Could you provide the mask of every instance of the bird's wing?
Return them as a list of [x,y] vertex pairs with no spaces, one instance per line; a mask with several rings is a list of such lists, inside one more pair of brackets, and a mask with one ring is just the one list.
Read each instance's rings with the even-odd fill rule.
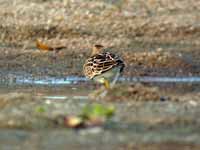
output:
[[114,54],[107,52],[103,53],[97,54],[89,58],[86,62],[84,66],[85,70],[85,72],[84,72],[86,76],[89,76],[89,78],[93,78],[94,76],[99,75],[109,70],[118,65],[124,64],[123,63],[123,62],[119,57]]

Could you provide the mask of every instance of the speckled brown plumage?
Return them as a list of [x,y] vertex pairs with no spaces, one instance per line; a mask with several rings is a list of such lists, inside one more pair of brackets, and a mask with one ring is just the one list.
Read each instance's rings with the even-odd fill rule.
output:
[[102,53],[96,54],[87,59],[85,63],[83,68],[85,76],[91,79],[94,77],[104,73],[110,70],[115,67],[120,67],[120,72],[122,72],[125,66],[122,59],[118,56],[112,53],[108,52],[104,52]]

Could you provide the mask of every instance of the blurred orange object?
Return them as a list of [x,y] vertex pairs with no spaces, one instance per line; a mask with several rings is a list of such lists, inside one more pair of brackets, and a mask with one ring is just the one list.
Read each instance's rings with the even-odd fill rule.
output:
[[72,128],[80,128],[84,126],[84,123],[83,119],[77,116],[68,116],[64,118],[65,127],[66,126]]
[[53,47],[47,45],[43,43],[38,40],[36,40],[36,47],[41,50],[46,51],[56,51],[57,52],[61,50],[62,49],[67,48],[65,46],[61,46]]

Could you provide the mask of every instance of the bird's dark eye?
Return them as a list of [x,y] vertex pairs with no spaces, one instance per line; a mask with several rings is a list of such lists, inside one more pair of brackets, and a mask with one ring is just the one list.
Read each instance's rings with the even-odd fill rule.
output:
[[95,47],[98,48],[103,48],[103,46],[99,44],[96,44]]

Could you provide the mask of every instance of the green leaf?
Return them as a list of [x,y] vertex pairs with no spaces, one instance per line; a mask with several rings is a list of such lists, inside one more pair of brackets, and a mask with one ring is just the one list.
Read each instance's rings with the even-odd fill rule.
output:
[[91,105],[87,105],[84,107],[81,115],[82,117],[90,119],[91,118],[95,118],[102,117],[107,119],[108,118],[114,115],[115,110],[114,106],[106,106],[99,104],[95,104]]
[[44,107],[40,106],[38,106],[35,108],[35,112],[40,113],[44,113],[46,111]]

